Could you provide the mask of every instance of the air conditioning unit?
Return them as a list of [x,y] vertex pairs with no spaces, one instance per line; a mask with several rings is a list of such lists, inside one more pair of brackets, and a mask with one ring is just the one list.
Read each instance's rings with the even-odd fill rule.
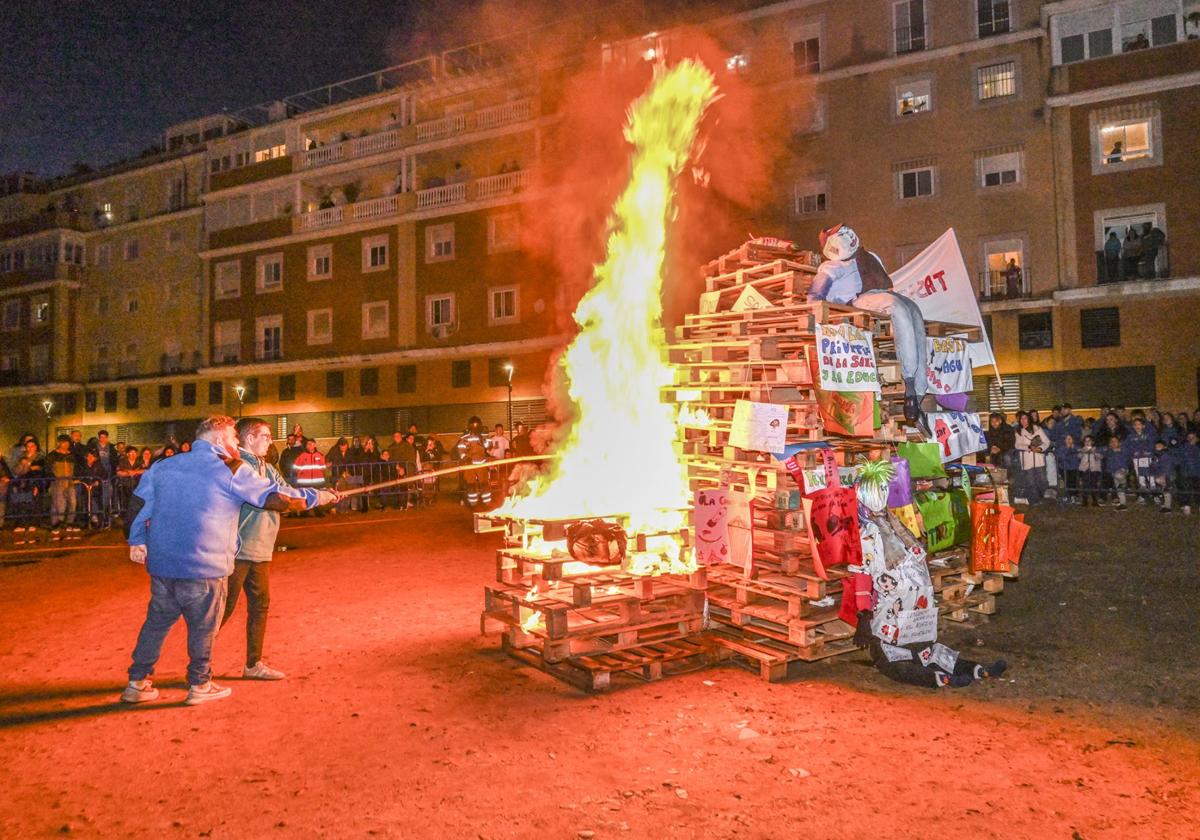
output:
[[436,339],[443,339],[448,337],[454,333],[456,329],[456,325],[452,324],[439,324],[433,326],[430,331],[432,337]]

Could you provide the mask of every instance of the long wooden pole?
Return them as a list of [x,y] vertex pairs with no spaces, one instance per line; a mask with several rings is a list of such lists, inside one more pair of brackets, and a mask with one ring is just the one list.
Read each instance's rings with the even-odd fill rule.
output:
[[533,455],[489,461],[478,464],[465,464],[430,472],[424,472],[398,479],[374,484],[345,491],[339,491],[339,497],[343,498],[390,487],[407,484],[457,473],[467,470],[484,469],[495,466],[551,460],[556,456],[548,455]]

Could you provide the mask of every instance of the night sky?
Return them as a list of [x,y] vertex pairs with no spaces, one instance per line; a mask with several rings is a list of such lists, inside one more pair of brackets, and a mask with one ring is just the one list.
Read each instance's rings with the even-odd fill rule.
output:
[[[409,50],[424,52],[431,42],[407,43],[416,27],[428,28],[431,3],[418,0],[315,2],[258,2],[83,0],[60,2],[6,0],[0,20],[0,173],[25,170],[48,176],[66,171],[75,160],[97,165],[135,155],[158,140],[167,125],[227,109],[231,111],[397,63]],[[464,6],[462,1],[437,3],[443,13]]]

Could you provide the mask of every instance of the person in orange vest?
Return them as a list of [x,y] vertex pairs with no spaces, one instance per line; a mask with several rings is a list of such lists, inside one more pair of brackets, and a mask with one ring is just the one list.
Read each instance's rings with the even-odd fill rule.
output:
[[317,442],[313,439],[307,439],[305,447],[305,451],[297,456],[293,465],[296,487],[323,487],[326,482],[325,470],[326,466],[325,456],[317,448]]

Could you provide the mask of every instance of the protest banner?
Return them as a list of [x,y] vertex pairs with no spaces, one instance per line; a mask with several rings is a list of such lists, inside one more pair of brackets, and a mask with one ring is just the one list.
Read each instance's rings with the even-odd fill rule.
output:
[[837,324],[818,324],[816,337],[819,376],[818,385],[821,390],[847,392],[880,392],[880,384],[871,335],[847,323]]
[[968,343],[964,339],[950,338],[926,337],[927,359],[926,373],[929,392],[937,395],[966,394],[974,389],[972,365]]
[[960,458],[968,454],[986,449],[987,445],[982,424],[978,414],[958,412],[929,412],[927,416],[927,422],[938,444],[942,463]]

